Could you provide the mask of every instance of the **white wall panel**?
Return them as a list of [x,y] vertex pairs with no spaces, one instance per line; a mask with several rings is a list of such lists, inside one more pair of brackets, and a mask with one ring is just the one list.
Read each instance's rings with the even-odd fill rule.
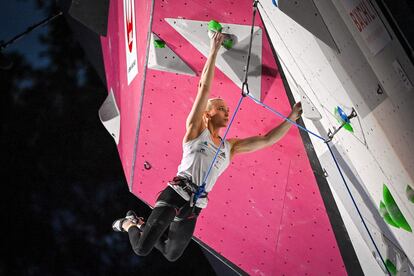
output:
[[[414,258],[414,234],[387,225],[383,220],[378,221],[378,208],[382,195],[383,183],[387,185],[402,212],[413,229],[414,227],[414,206],[405,196],[406,184],[414,185],[414,123],[414,90],[405,84],[393,65],[397,59],[411,83],[414,79],[414,70],[398,41],[393,40],[380,52],[374,56],[369,50],[350,20],[339,0],[329,1],[313,0],[339,49],[339,54],[321,42],[310,33],[276,8],[271,5],[271,1],[261,1],[258,6],[296,101],[301,99],[296,86],[300,85],[308,98],[312,101],[323,117],[319,120],[307,120],[304,113],[304,120],[308,129],[325,137],[328,130],[339,125],[333,113],[336,106],[341,106],[346,110],[354,107],[359,115],[351,121],[355,132],[350,133],[342,129],[332,141],[337,145],[339,157],[350,170],[349,179],[357,182],[366,193],[365,199],[370,198],[370,203],[360,199],[361,206],[369,205],[376,208],[377,213],[366,214],[366,218],[375,233],[382,252],[386,255],[387,247],[382,236],[384,234],[401,248],[412,262]],[[349,211],[348,202],[335,191],[335,197],[344,219],[352,217],[356,227],[347,227],[351,238],[354,243],[362,238],[367,241],[361,225],[357,225],[354,211]],[[323,166],[334,170],[333,163],[328,163],[327,148],[323,142],[311,135],[311,140]],[[377,263],[362,261],[373,256],[360,257],[369,252],[356,245],[357,254],[365,271],[374,271],[378,268],[368,268]],[[327,177],[332,190],[337,187],[340,179]],[[377,93],[378,87],[382,89],[384,93]],[[373,246],[368,245],[371,251]]]

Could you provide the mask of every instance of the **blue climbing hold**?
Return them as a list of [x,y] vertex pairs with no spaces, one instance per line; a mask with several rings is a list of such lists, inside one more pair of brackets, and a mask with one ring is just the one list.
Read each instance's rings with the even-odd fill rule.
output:
[[344,111],[338,106],[337,109],[337,111],[339,115],[343,122],[347,123],[351,122],[350,121],[348,117]]
[[277,7],[278,7],[278,0],[272,0],[273,5]]

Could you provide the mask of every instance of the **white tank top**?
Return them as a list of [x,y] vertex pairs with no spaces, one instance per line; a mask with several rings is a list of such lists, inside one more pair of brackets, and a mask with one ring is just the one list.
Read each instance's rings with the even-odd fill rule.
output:
[[[183,144],[183,157],[181,163],[178,167],[178,171],[177,175],[191,179],[197,186],[201,186],[218,148],[214,143],[211,137],[209,130],[206,128],[198,137]],[[230,161],[230,154],[231,146],[229,142],[225,140],[206,181],[205,189],[206,193],[211,191],[217,179],[229,165]],[[190,200],[188,193],[178,186],[174,185],[169,185],[186,200]],[[201,198],[196,201],[196,206],[200,208],[205,208],[207,205],[207,198]]]

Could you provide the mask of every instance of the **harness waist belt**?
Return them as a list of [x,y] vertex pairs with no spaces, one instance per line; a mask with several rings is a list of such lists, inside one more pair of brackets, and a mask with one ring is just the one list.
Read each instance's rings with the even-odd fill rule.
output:
[[[198,192],[199,186],[198,186],[189,179],[181,176],[175,176],[172,181],[169,182],[170,185],[178,186],[182,188],[183,190],[187,192],[191,199],[192,197],[193,199],[194,194]],[[201,198],[206,198],[208,194],[209,193],[204,192],[198,197]]]

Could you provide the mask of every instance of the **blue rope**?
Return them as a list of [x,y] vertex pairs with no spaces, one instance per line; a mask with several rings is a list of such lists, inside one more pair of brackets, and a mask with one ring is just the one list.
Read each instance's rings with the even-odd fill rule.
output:
[[224,142],[227,136],[229,130],[239,109],[241,104],[244,97],[247,96],[255,102],[269,110],[285,120],[312,135],[324,141],[328,148],[330,152],[347,190],[350,197],[367,232],[381,260],[390,276],[391,273],[388,268],[372,236],[360,211],[346,181],[341,169],[333,152],[328,142],[328,140],[318,135],[302,126],[291,120],[279,112],[273,109],[267,105],[257,100],[248,94],[243,93],[238,103],[235,111],[232,116],[231,120],[227,128],[219,146],[206,174],[204,178],[203,183],[195,194],[194,197],[194,205],[199,197],[205,192],[205,187],[207,179],[209,175],[217,157]]
[[322,140],[325,142],[333,158],[337,168],[345,185],[354,205],[365,228],[377,252],[380,257],[382,262],[390,275],[391,275],[377,246],[368,228],[362,215],[361,214],[359,209],[352,194],[340,168],[336,158],[333,152],[332,151],[327,139],[324,138],[316,134],[302,126],[291,120],[279,112],[273,109],[267,105],[259,101],[248,94],[247,96],[255,102],[260,105],[286,120],[292,124]]
[[[226,129],[225,133],[222,139],[213,159],[203,180],[202,184],[194,194],[193,203],[195,207],[198,198],[205,192],[206,181],[211,172],[213,166],[216,160],[221,148],[224,143],[230,128],[233,123],[235,117],[238,112],[243,99],[243,98],[247,96],[255,102],[260,105],[272,112],[278,116],[286,120],[293,125],[325,142],[331,154],[337,168],[345,185],[354,205],[363,224],[376,250],[380,257],[383,264],[387,271],[390,276],[392,275],[387,266],[369,230],[361,213],[351,192],[340,167],[334,154],[329,144],[330,139],[326,139],[315,133],[298,124],[290,119],[279,112],[273,109],[269,106],[259,101],[250,95],[248,89],[247,79],[248,69],[250,58],[250,54],[252,41],[252,37],[254,24],[254,20],[258,1],[254,1],[254,5],[253,20],[251,31],[249,52],[246,69],[245,80],[242,86],[242,95],[233,114],[229,124]],[[246,87],[247,92],[246,94],[243,87]]]
[[[248,52],[246,64],[246,68],[244,80],[242,84],[241,93],[242,95],[240,99],[233,115],[219,146],[205,176],[202,185],[198,189],[194,196],[191,203],[195,206],[196,202],[201,195],[205,192],[205,188],[207,179],[215,162],[217,157],[224,142],[228,132],[238,111],[242,101],[245,96],[249,93],[248,89],[248,85],[247,81],[250,61],[253,36],[255,17],[257,9],[258,0],[254,0],[253,3],[253,12],[251,28],[250,33],[250,39]],[[245,88],[247,89],[247,93],[245,92]]]
[[326,139],[318,135],[302,126],[291,120],[290,119],[279,112],[273,109],[269,106],[259,101],[253,97],[249,95],[247,95],[248,97],[258,104],[264,107],[277,115],[282,118],[286,120],[292,124],[318,138],[324,141],[324,142],[328,141]]
[[199,197],[205,192],[205,188],[207,179],[216,160],[221,148],[224,143],[229,130],[239,109],[241,104],[244,97],[243,94],[240,98],[234,113],[233,114],[229,124],[226,129],[225,133],[223,137],[212,161],[204,178],[202,184],[194,195],[194,197],[193,202],[194,206]]
[[384,260],[372,236],[369,230],[361,213],[351,192],[343,174],[341,169],[335,156],[328,142],[326,144],[331,154],[337,168],[349,194],[355,207],[362,222],[379,256],[380,257],[383,264],[389,274],[390,276],[391,274],[391,273],[388,269]]

